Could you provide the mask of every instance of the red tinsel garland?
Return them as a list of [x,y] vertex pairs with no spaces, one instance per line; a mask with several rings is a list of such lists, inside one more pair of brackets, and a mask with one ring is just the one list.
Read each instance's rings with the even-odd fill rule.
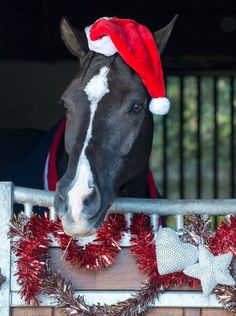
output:
[[235,257],[236,255],[236,218],[235,216],[231,216],[228,220],[226,219],[222,222],[218,229],[208,238],[207,243],[208,247],[213,254],[216,255],[225,253],[230,252],[232,252]]
[[116,257],[120,250],[120,243],[123,233],[126,229],[126,223],[124,215],[120,214],[114,215],[109,215],[107,219],[101,226],[101,227],[97,233],[96,241],[89,243],[83,247],[78,247],[78,246],[75,240],[73,240],[64,233],[62,227],[60,219],[54,224],[52,232],[59,245],[64,252],[66,250],[65,256],[65,260],[76,266],[80,268],[96,270],[107,267],[113,263]]
[[134,214],[130,230],[132,235],[131,242],[131,247],[130,249],[131,253],[137,257],[136,261],[141,272],[145,273],[151,281],[159,286],[166,288],[177,286],[181,286],[187,284],[191,287],[195,287],[199,285],[199,280],[189,277],[182,272],[177,272],[165,275],[160,275],[157,269],[158,263],[156,259],[156,252],[154,239],[154,235],[152,227],[149,223],[149,216],[142,214]]
[[66,251],[64,256],[66,261],[81,268],[96,270],[107,267],[113,263],[121,248],[119,244],[126,229],[126,225],[125,216],[121,214],[109,215],[107,219],[102,225],[97,234],[97,239],[93,242],[89,243],[83,247],[78,247],[76,240],[71,240],[63,231],[60,219],[55,222],[49,220],[48,213],[44,217],[38,216],[33,216],[29,219],[21,216],[13,221],[9,231],[9,236],[17,239],[12,241],[13,251],[18,258],[16,262],[17,264],[17,280],[20,286],[20,293],[27,303],[40,304],[37,296],[41,290],[44,269],[47,255],[50,244],[50,232],[54,236],[62,250]]
[[[133,311],[132,315],[138,315],[148,309],[148,304],[154,297],[154,289],[160,294],[161,289],[187,284],[191,287],[199,285],[199,280],[194,279],[185,275],[181,272],[161,276],[158,272],[157,267],[155,244],[152,228],[149,217],[143,214],[138,214],[133,216],[132,223],[130,231],[132,235],[131,242],[131,253],[137,257],[137,263],[140,270],[148,276],[149,282],[146,288],[142,290],[140,296],[134,299],[129,299],[111,306],[105,305],[104,306],[98,305],[89,306],[84,302],[82,297],[76,298],[70,288],[62,286],[64,281],[58,276],[54,275],[50,281],[52,274],[48,273],[46,262],[48,249],[50,244],[50,240],[49,236],[51,232],[61,245],[62,249],[65,249],[69,241],[69,237],[65,236],[59,221],[54,223],[49,220],[47,215],[42,218],[37,216],[27,219],[21,217],[13,222],[9,232],[9,236],[14,238],[13,243],[13,250],[17,257],[17,273],[18,281],[21,286],[20,293],[27,303],[39,304],[38,294],[41,292],[45,293],[49,293],[56,296],[61,306],[68,309],[83,306],[89,311],[87,315],[96,310],[96,315],[104,315],[103,310],[112,311],[106,315],[120,315],[121,310],[124,315],[130,315],[128,310]],[[65,258],[74,264],[78,264],[81,267],[96,270],[112,263],[120,248],[119,241],[125,228],[125,219],[123,215],[113,215],[103,224],[98,234],[94,246],[87,244],[81,251],[73,241],[71,249],[69,245]],[[236,256],[236,217],[232,216],[229,220],[225,220],[220,226],[215,233],[209,234],[205,234],[203,222],[201,223],[202,227],[202,231],[199,236],[205,236],[204,238],[206,245],[212,253],[216,255],[228,252],[232,252]],[[223,304],[225,308],[231,311],[236,311],[236,304],[235,287],[223,286],[217,286],[214,291],[219,301]],[[196,223],[200,223],[200,219],[190,222],[189,232],[192,230]],[[110,258],[108,247],[114,247]],[[88,254],[84,257],[86,249],[88,249]],[[95,254],[95,249],[102,251]]]
[[[21,294],[29,304],[30,302],[38,304],[37,294],[40,292],[42,283],[42,272],[45,266],[45,259],[50,243],[49,233],[52,233],[64,252],[66,249],[65,260],[80,268],[96,270],[109,266],[114,262],[116,256],[120,250],[119,243],[126,228],[125,217],[120,215],[109,215],[108,219],[102,225],[97,235],[97,239],[83,247],[79,247],[73,239],[70,243],[70,237],[64,234],[60,220],[53,222],[49,221],[48,216],[43,217],[35,216],[21,223],[21,229],[19,224],[11,227],[9,235],[13,237],[18,236],[18,240],[14,242],[14,246],[13,250],[17,257],[18,281],[21,286]],[[162,276],[158,274],[155,250],[154,236],[152,228],[150,224],[149,216],[143,214],[133,215],[132,224],[130,230],[132,235],[131,242],[131,253],[137,257],[137,263],[141,271],[147,275],[150,281],[160,287],[180,286],[187,283],[191,286],[195,286],[199,284],[198,280],[188,277],[182,273],[174,273]]]
[[13,251],[17,258],[16,263],[18,272],[16,273],[18,282],[20,286],[20,292],[21,296],[28,304],[32,303],[38,305],[39,303],[38,295],[42,286],[44,270],[45,270],[46,258],[50,244],[49,233],[51,229],[51,223],[46,214],[45,217],[40,218],[37,216],[33,216],[28,220],[22,217],[17,220],[15,225],[10,227],[9,234],[12,237],[17,237],[15,241],[13,239],[12,244]]

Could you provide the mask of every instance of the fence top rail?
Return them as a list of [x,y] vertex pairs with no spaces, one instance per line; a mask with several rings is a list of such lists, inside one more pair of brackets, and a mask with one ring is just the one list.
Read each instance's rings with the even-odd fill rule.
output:
[[24,204],[29,203],[33,205],[48,207],[49,207],[53,206],[54,198],[54,192],[41,190],[14,186],[13,189],[13,202],[15,203]]
[[[166,215],[200,214],[221,215],[236,214],[236,199],[211,199],[179,200],[157,199],[123,198],[117,198],[114,202],[109,211],[111,213],[140,213]],[[54,194],[53,192],[26,188],[15,186],[13,190],[13,199],[15,203],[25,204],[29,203],[33,205],[37,205],[47,207],[53,206]]]

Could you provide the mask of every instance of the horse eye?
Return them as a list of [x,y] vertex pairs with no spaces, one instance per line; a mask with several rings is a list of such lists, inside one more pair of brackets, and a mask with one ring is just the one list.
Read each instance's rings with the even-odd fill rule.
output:
[[138,103],[134,103],[132,106],[131,111],[135,113],[139,113],[143,108],[143,106],[142,105]]

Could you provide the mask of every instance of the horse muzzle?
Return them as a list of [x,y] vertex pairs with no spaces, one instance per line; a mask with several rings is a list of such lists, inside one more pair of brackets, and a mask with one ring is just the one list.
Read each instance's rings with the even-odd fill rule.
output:
[[83,198],[82,202],[78,200],[77,204],[74,200],[71,205],[68,195],[62,193],[58,188],[55,193],[54,206],[62,222],[63,229],[66,234],[70,236],[84,236],[93,235],[97,230],[100,226],[105,217],[107,208],[102,209],[101,204],[101,197],[99,191],[93,187],[88,195]]
[[70,215],[71,214],[65,213],[61,218],[62,226],[65,233],[66,234],[69,236],[82,236],[80,237],[93,235],[95,234],[97,230],[94,226],[93,223],[90,223],[82,218],[81,218],[80,222],[75,222]]
[[62,224],[63,229],[66,234],[70,236],[82,236],[80,237],[94,235],[97,231],[104,219],[106,215],[106,212],[98,212],[94,218],[90,219],[87,218],[83,216],[83,212],[81,212],[81,215],[77,218],[76,222],[71,215],[71,212],[68,212],[61,216],[60,216]]

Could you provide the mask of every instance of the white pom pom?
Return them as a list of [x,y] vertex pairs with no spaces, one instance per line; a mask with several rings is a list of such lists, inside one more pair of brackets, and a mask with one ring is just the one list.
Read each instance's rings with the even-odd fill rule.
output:
[[154,114],[160,115],[164,115],[167,114],[170,108],[170,103],[168,99],[164,97],[160,97],[158,98],[152,98],[150,103],[149,106],[149,110]]
[[96,52],[104,55],[108,57],[111,56],[113,56],[117,51],[117,50],[109,36],[104,36],[98,40],[92,41],[90,37],[90,31],[92,27],[92,25],[85,28],[85,32],[87,37],[89,49]]

